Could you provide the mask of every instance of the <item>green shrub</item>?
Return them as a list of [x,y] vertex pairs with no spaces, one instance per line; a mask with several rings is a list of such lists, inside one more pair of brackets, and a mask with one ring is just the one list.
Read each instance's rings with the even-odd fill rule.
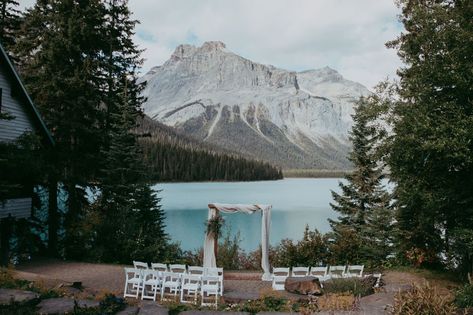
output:
[[169,315],[176,315],[180,313],[188,310],[191,309],[191,306],[186,305],[178,303],[171,303],[165,306],[169,309]]
[[306,225],[302,239],[295,242],[291,240],[287,239],[282,240],[278,246],[274,248],[271,259],[273,266],[316,266],[322,264],[326,264],[328,259],[328,247],[327,236],[316,230],[312,231],[309,229],[308,225]]
[[260,312],[286,312],[291,310],[290,306],[287,299],[281,297],[273,296],[266,296],[256,300],[249,300],[243,304],[239,307],[241,312],[247,312],[252,314],[256,314]]
[[463,308],[468,308],[473,307],[473,284],[467,284],[461,288],[456,292],[454,301],[457,306]]
[[414,285],[412,289],[408,291],[400,292],[396,295],[393,307],[391,314],[396,315],[452,315],[456,314],[456,308],[452,301],[452,298],[448,295],[440,293],[435,287],[432,287],[427,283],[423,285]]
[[263,302],[268,311],[280,311],[286,306],[287,302],[287,300],[281,297],[280,297],[268,295],[263,297],[262,298]]
[[241,240],[239,231],[233,238],[231,235],[231,231],[232,230],[228,229],[225,236],[221,242],[219,242],[217,254],[217,265],[227,270],[236,270],[240,269],[241,265],[239,261],[239,257],[241,252],[240,244]]
[[328,281],[324,282],[323,293],[350,293],[356,296],[366,296],[374,293],[373,287],[376,282],[376,278],[372,277],[365,278],[350,278],[332,279]]

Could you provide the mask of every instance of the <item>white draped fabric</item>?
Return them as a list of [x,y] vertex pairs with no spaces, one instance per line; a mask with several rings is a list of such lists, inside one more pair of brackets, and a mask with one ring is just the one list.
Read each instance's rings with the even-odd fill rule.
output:
[[[207,205],[209,209],[208,216],[208,220],[213,218],[218,215],[218,211],[225,213],[233,213],[242,212],[248,214],[252,214],[257,211],[262,211],[262,260],[261,265],[264,272],[262,278],[265,281],[271,281],[269,258],[269,233],[271,220],[270,215],[271,205],[254,205],[232,204],[224,204],[215,203]],[[214,249],[214,238],[212,234],[207,234],[204,243],[204,259],[203,263],[204,267],[216,267],[216,259]]]

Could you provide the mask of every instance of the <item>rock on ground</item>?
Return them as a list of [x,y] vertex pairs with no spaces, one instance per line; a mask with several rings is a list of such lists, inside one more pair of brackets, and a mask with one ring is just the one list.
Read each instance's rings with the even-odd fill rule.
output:
[[148,301],[144,301],[142,302],[141,302],[139,310],[138,315],[168,315],[169,310],[159,305],[154,302]]
[[69,298],[51,298],[42,301],[38,304],[39,314],[66,314],[72,312],[74,309],[75,303],[77,303],[77,307],[86,308],[98,307],[100,303],[98,301],[88,300],[76,300]]
[[22,303],[30,302],[39,298],[39,294],[29,291],[18,290],[12,289],[4,289],[0,288],[0,305],[7,305],[11,303],[11,302]]

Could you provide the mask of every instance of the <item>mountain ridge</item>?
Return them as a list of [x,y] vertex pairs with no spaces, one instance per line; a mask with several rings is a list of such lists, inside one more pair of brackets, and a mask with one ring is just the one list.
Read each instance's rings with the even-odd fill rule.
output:
[[297,72],[255,62],[233,53],[221,42],[207,42],[199,47],[188,45],[179,45],[171,56],[163,65],[152,68],[141,80],[148,82],[143,94],[148,99],[144,105],[145,113],[154,119],[197,139],[241,154],[248,157],[265,160],[284,168],[350,169],[346,156],[350,147],[347,135],[352,123],[353,105],[357,99],[370,93],[365,87],[358,83],[344,79],[337,71],[328,67]]

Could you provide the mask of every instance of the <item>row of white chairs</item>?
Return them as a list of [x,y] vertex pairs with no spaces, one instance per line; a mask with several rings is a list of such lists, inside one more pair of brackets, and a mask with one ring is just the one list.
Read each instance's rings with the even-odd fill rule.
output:
[[184,264],[169,264],[169,265],[162,263],[151,263],[150,266],[145,262],[133,261],[134,268],[147,270],[149,269],[161,272],[169,272],[181,274],[186,274],[204,276],[214,276],[219,278],[220,284],[220,295],[223,295],[223,268],[219,267],[211,267],[191,266],[187,266]]
[[[201,305],[217,305],[219,297],[223,295],[223,268],[206,268],[198,266],[189,266],[187,269],[185,265],[170,265],[169,268],[164,269],[165,264],[152,264],[150,269],[146,263],[134,262],[134,268],[125,268],[125,282],[124,297],[133,297],[138,298],[141,293],[142,300],[149,299],[156,301],[158,293],[162,301],[167,296],[171,294],[175,300],[179,294],[181,303],[197,303],[198,296],[201,295]],[[215,303],[206,303],[213,296],[215,299]]]
[[304,277],[311,276],[316,277],[322,282],[330,279],[339,278],[363,277],[364,265],[349,265],[347,266],[334,266],[312,267],[302,267],[282,268],[273,268],[272,279],[272,288],[275,290],[284,290],[284,286],[285,282],[288,277]]

